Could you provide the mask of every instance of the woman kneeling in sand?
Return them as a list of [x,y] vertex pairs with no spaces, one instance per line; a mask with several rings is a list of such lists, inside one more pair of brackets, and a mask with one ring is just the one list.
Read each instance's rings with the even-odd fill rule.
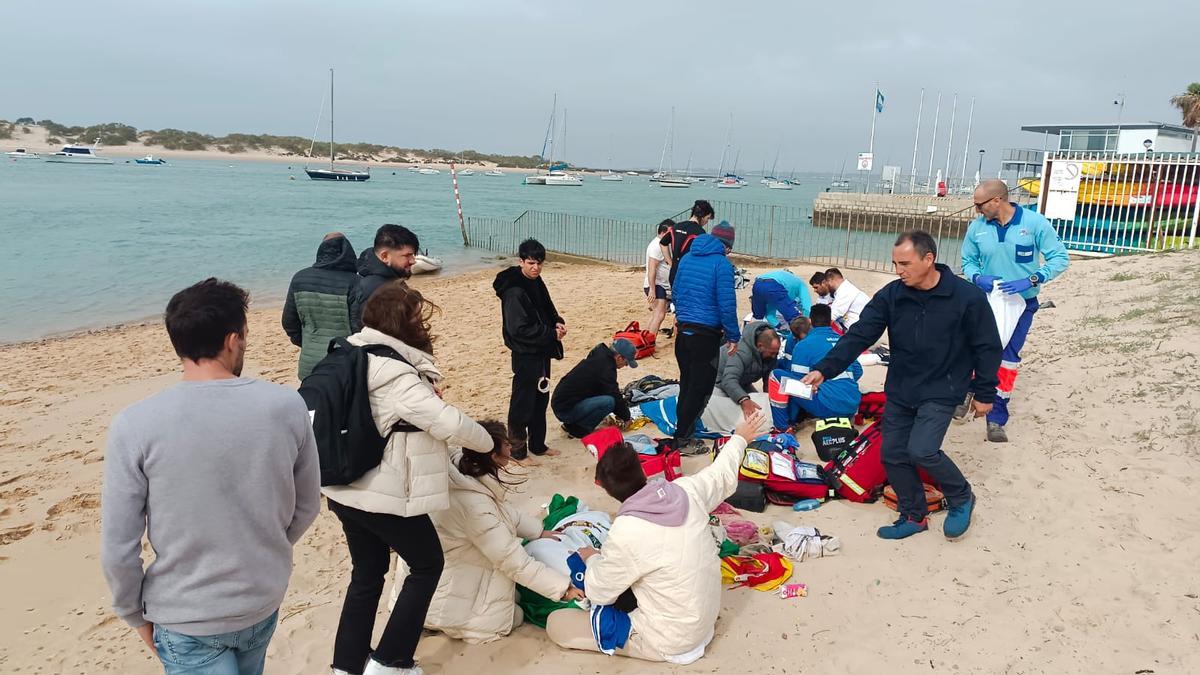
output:
[[550,599],[583,599],[583,592],[571,585],[568,577],[536,560],[525,551],[520,540],[556,536],[553,532],[544,531],[540,519],[522,513],[505,502],[506,494],[513,484],[501,476],[511,459],[507,428],[501,422],[483,421],[482,425],[493,438],[493,449],[489,453],[452,449],[450,472],[450,507],[431,515],[440,537],[445,559],[445,567],[425,622],[426,627],[472,643],[490,642],[506,635],[523,622],[523,615],[516,603],[516,584],[520,584]]

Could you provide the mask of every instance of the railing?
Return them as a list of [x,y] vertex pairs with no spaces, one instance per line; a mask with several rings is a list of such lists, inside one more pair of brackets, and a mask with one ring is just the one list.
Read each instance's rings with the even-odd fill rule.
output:
[[1126,154],[1068,151],[1047,153],[1041,179],[1027,179],[1023,187],[1037,197],[1039,210],[1051,220],[1066,246],[1072,250],[1111,253],[1145,252],[1195,247],[1200,211],[1200,153],[1158,153]]
[[584,256],[617,263],[635,265],[644,265],[646,246],[655,233],[655,225],[599,217],[537,211],[529,210],[514,220],[474,216],[465,217],[467,233],[470,245],[509,255],[515,255],[519,244],[526,239],[535,238],[549,250],[574,255]]

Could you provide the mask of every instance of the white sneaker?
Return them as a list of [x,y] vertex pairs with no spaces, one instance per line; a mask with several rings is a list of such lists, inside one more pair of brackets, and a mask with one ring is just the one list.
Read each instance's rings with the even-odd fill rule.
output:
[[424,675],[424,671],[417,664],[410,668],[401,668],[384,666],[373,659],[369,659],[362,675]]

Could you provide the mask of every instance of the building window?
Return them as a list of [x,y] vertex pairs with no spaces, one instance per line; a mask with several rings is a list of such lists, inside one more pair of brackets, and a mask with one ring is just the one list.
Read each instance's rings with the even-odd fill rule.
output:
[[1064,130],[1060,132],[1060,142],[1059,149],[1064,150],[1084,152],[1112,152],[1116,150],[1118,134],[1116,129],[1100,129],[1098,130]]

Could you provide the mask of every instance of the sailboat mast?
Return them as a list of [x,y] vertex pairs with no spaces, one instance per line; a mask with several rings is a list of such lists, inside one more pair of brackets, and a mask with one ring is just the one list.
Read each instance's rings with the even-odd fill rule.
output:
[[334,103],[333,92],[334,83],[333,79],[334,75],[334,71],[330,67],[330,105],[331,109],[330,120],[330,126],[331,130],[330,135],[330,166],[333,170],[335,157],[334,152],[334,124],[333,107]]

